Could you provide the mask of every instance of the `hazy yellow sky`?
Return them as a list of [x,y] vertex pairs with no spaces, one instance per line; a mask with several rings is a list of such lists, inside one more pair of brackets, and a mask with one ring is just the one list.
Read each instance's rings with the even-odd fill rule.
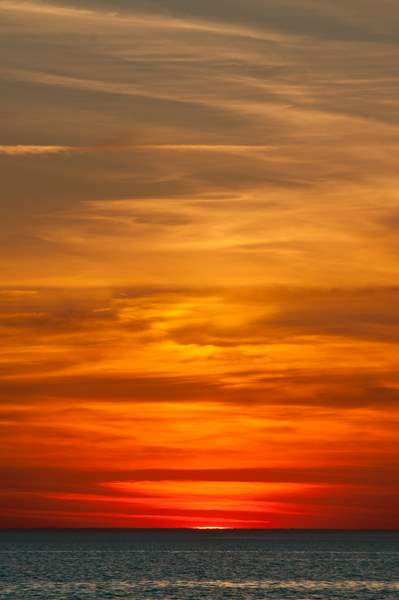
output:
[[68,2],[0,0],[0,129],[1,206],[0,301],[0,461],[3,474],[0,526],[77,526],[398,527],[399,321],[399,105],[398,97],[399,7],[396,0],[202,0],[76,0]]

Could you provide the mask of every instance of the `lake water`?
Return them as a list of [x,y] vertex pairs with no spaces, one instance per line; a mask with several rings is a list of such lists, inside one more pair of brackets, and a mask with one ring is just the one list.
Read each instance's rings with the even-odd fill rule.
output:
[[261,531],[231,530],[221,531],[157,530],[82,530],[40,531],[0,531],[0,598],[27,600],[35,599],[68,600],[138,599],[143,600],[251,599],[290,600],[399,600],[399,532],[281,531]]

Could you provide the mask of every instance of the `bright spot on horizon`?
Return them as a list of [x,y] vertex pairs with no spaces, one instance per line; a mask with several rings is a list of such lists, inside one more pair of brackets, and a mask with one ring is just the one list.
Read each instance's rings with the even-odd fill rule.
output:
[[191,529],[200,530],[222,530],[231,529],[230,527],[220,526],[196,526]]

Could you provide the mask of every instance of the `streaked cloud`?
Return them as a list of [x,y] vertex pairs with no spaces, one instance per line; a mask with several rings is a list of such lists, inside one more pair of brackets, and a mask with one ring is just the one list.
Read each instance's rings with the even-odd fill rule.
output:
[[0,148],[0,154],[8,156],[32,155],[51,154],[57,154],[71,151],[71,148],[64,146],[45,146],[23,145],[2,145]]

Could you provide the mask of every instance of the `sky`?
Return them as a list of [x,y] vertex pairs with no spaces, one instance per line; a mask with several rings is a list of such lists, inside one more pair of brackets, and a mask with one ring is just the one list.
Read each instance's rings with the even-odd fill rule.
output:
[[397,0],[140,0],[0,0],[0,167],[1,171],[0,266],[0,527],[90,527],[399,528],[399,406],[399,97],[398,52],[399,8]]

